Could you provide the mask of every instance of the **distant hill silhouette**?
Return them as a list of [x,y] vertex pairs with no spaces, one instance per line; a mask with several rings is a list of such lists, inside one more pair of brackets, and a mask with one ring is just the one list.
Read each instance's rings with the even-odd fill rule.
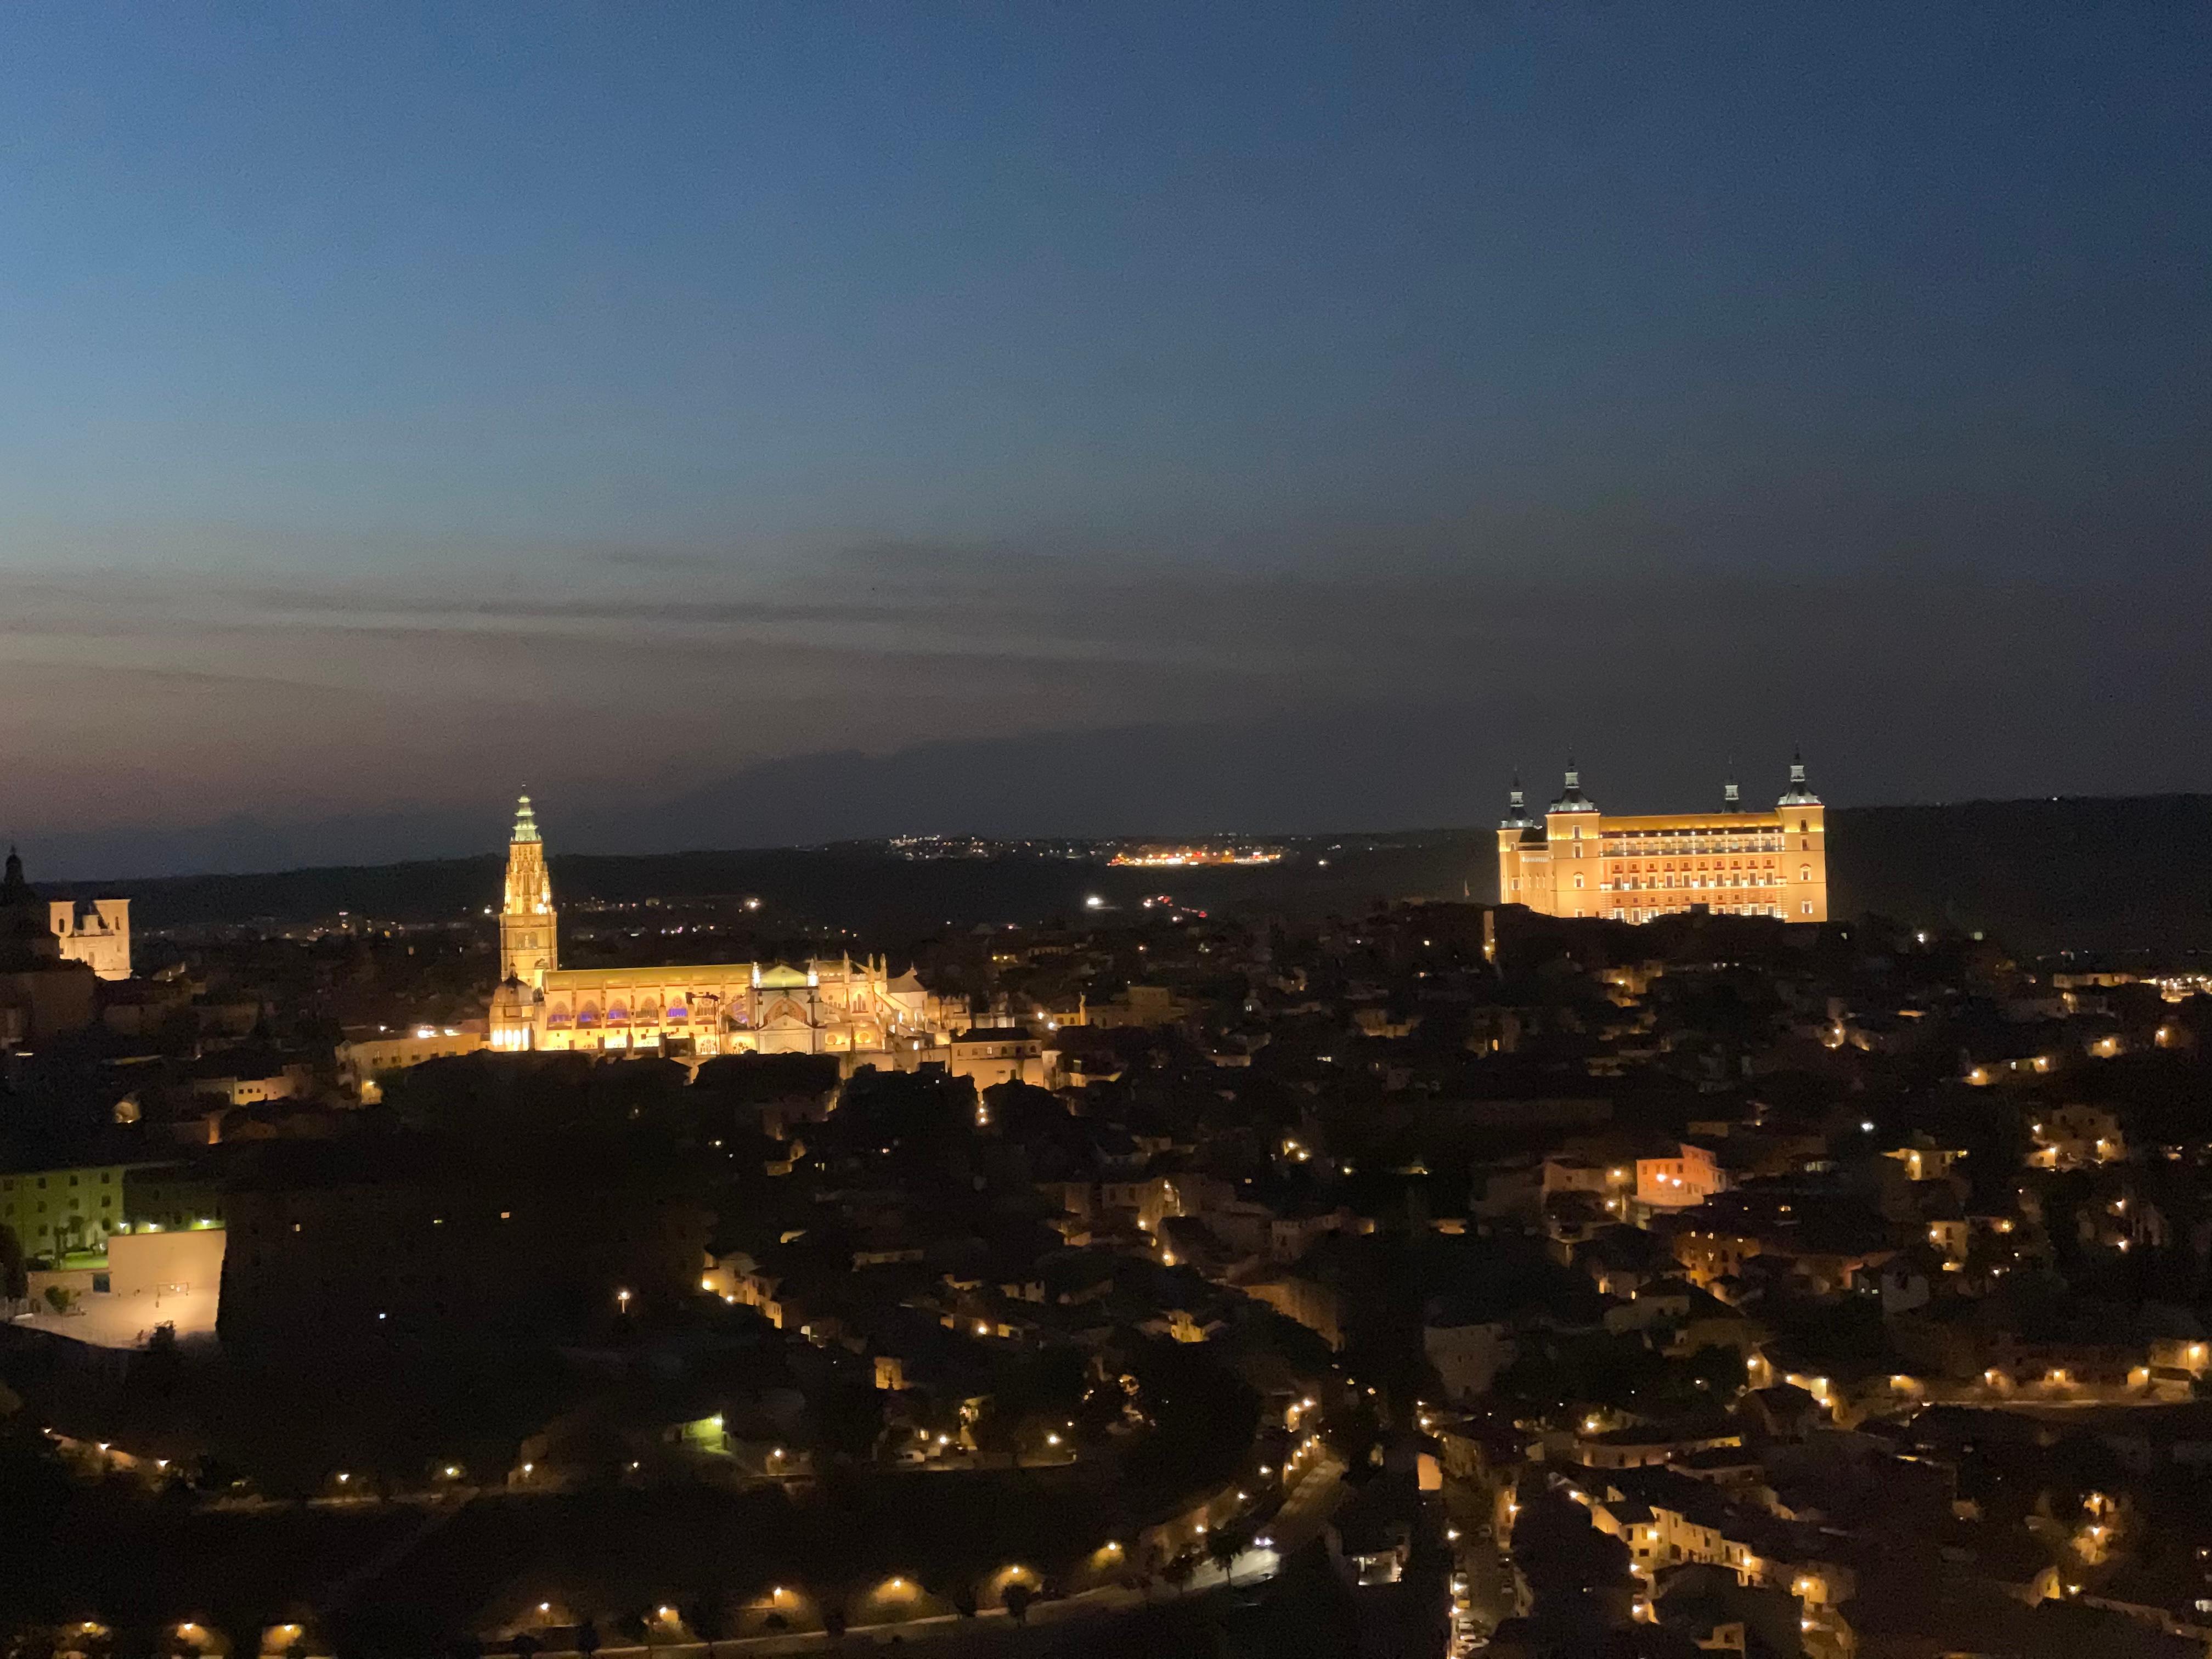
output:
[[[1139,872],[1042,856],[918,863],[894,856],[880,844],[623,856],[555,856],[556,890],[565,902],[756,894],[782,920],[851,928],[878,943],[942,928],[1078,915],[1090,894],[1121,905],[1163,890],[1188,904],[1311,915],[1358,908],[1379,897],[1495,897],[1494,841],[1487,827],[1399,834],[1292,838],[1293,859],[1269,869]],[[1984,929],[2024,949],[2212,951],[2212,796],[2195,794],[1832,808],[1831,878],[1838,916],[1875,911],[1911,924]],[[426,921],[477,915],[498,900],[500,852],[470,858],[131,881],[46,884],[55,896],[117,894],[132,897],[140,928],[268,920],[291,922],[331,917],[342,910],[388,920]]]
[[1830,866],[1834,902],[1840,915],[1875,911],[1903,921],[1984,929],[2024,949],[2212,950],[2212,795],[2172,794],[2129,798],[2069,798],[1830,810],[1834,830]]

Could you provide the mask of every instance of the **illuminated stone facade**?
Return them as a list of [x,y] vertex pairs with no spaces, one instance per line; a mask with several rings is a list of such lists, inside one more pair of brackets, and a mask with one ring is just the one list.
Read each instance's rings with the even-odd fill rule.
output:
[[1725,785],[1722,810],[1706,813],[1620,816],[1601,813],[1581,789],[1578,773],[1570,766],[1561,795],[1540,819],[1529,815],[1517,784],[1498,832],[1500,899],[1549,915],[1644,922],[1698,908],[1724,915],[1772,917],[1795,923],[1825,922],[1829,915],[1824,806],[1807,785],[1803,763],[1791,763],[1789,787],[1771,811],[1746,811],[1734,781]]
[[542,989],[546,974],[557,966],[556,923],[550,883],[541,839],[527,794],[519,798],[516,822],[510,843],[500,927],[502,980],[517,980],[533,989]]
[[817,960],[797,966],[756,963],[562,969],[557,965],[557,920],[542,839],[525,796],[510,845],[501,930],[503,981],[490,1001],[487,1043],[495,1049],[606,1052],[696,1060],[744,1052],[877,1055],[907,1060],[948,1043],[950,1031],[937,1006],[912,973],[893,975],[882,958]]
[[496,1042],[495,1046],[644,1053],[702,1059],[738,1052],[847,1054],[937,1047],[939,1035],[926,1008],[927,994],[911,975],[892,977],[878,959],[855,963],[848,958],[793,966],[754,963],[550,971],[532,1008],[528,1045]]
[[120,898],[100,898],[82,908],[75,900],[49,901],[52,932],[61,942],[63,958],[85,963],[102,980],[128,980],[131,975],[130,900]]

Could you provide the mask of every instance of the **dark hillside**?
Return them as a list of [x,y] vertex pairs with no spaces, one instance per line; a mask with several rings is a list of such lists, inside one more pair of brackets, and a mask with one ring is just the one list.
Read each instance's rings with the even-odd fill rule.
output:
[[[1377,897],[1495,898],[1492,834],[1480,829],[1285,839],[1291,854],[1278,866],[1168,872],[1109,868],[1098,862],[1037,854],[915,862],[869,842],[822,848],[553,858],[556,887],[565,904],[757,894],[781,921],[849,928],[874,939],[915,936],[941,928],[1077,915],[1090,895],[1123,907],[1164,891],[1184,905],[1310,915],[1358,909]],[[1908,923],[1983,929],[2028,950],[2212,950],[2212,795],[2169,795],[1832,809],[1832,879],[1837,915],[1876,911]],[[383,866],[52,885],[53,894],[130,896],[140,928],[330,920],[339,913],[412,922],[463,918],[498,902],[500,854]]]

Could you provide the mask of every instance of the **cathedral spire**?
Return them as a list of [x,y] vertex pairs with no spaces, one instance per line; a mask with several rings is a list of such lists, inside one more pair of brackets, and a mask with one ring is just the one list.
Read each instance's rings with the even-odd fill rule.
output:
[[534,990],[542,990],[545,974],[557,966],[557,921],[543,842],[528,794],[520,795],[505,874],[504,899],[500,919],[502,979],[517,979]]

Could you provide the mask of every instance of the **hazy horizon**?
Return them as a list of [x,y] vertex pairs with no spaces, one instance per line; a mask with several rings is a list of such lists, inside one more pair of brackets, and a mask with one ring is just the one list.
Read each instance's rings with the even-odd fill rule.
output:
[[[1298,799],[1309,781],[1279,774],[1250,812],[1227,811],[1243,779],[1185,815],[1148,818],[1131,811],[1093,775],[1088,788],[1052,790],[1062,763],[1080,762],[1079,775],[1133,754],[1177,762],[1185,775],[1168,787],[1201,795],[1195,775],[1224,754],[1251,741],[1250,731],[1131,730],[918,748],[881,757],[836,751],[769,762],[692,792],[591,810],[561,793],[531,793],[552,855],[754,851],[882,841],[906,834],[1097,841],[1141,836],[1401,835],[1488,830],[1503,811],[1511,769],[1474,781],[1407,775],[1395,791],[1379,780],[1370,817],[1331,818]],[[504,850],[514,798],[504,791],[465,808],[417,807],[288,821],[244,814],[185,827],[125,824],[20,841],[32,880],[76,884],[495,856]],[[1585,787],[1608,811],[1694,811],[1719,805],[1722,772],[1692,781],[1632,761],[1626,772],[1577,756]],[[1815,758],[1812,782],[1833,807],[1907,807],[2051,799],[2110,799],[2203,791],[2083,791],[1869,800],[1839,795],[1825,786]],[[1782,788],[1787,755],[1773,764],[1735,769],[1747,806],[1756,809]],[[1017,769],[1029,785],[1023,806],[979,817],[969,804]],[[1538,811],[1559,791],[1561,767],[1519,769],[1529,803]],[[1348,784],[1314,792],[1332,800]],[[1193,750],[1194,735],[1213,740]]]

